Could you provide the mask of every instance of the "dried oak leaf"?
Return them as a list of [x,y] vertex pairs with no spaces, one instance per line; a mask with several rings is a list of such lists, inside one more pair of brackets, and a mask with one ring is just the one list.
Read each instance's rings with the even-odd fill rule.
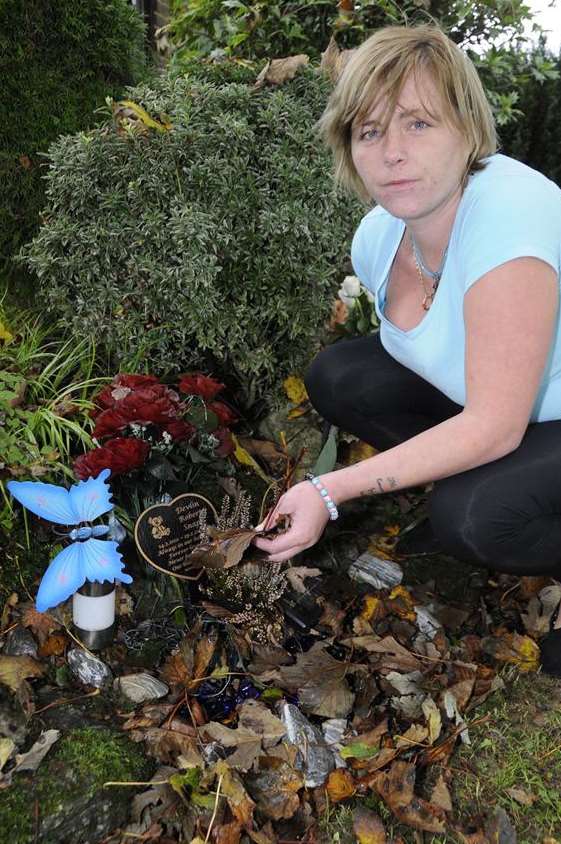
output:
[[353,820],[353,831],[357,840],[357,844],[386,844],[387,839],[383,823],[378,814],[366,808],[360,807],[355,810]]
[[330,772],[327,782],[325,786],[331,802],[334,803],[340,802],[351,797],[355,794],[357,786],[353,777],[350,771],[344,768],[338,768]]
[[28,656],[10,656],[0,655],[0,682],[6,685],[13,691],[17,691],[26,678],[37,677],[43,675],[43,668],[37,661]]
[[30,627],[33,633],[37,638],[40,645],[43,645],[48,637],[53,631],[61,628],[61,624],[53,616],[48,613],[40,613],[34,607],[30,607],[25,610],[21,620],[21,624],[26,627]]
[[352,708],[355,696],[347,684],[345,676],[349,668],[349,663],[336,660],[325,650],[325,644],[317,641],[308,652],[299,654],[295,665],[279,668],[280,685],[289,690],[298,692],[299,702],[303,710],[309,713],[328,718],[346,718]]
[[267,817],[273,820],[288,819],[292,817],[300,807],[300,799],[298,793],[304,786],[304,778],[302,772],[296,770],[278,758],[270,757],[260,757],[258,771],[246,776],[246,783],[250,794],[257,803],[257,808]]

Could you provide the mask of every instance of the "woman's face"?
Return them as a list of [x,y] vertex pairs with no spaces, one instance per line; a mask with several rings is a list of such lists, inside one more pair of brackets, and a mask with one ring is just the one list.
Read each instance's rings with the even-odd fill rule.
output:
[[[463,135],[440,118],[443,112],[440,98],[428,72],[422,72],[416,79],[411,76],[406,80],[386,131],[382,133],[379,127],[386,103],[380,102],[361,122],[352,126],[352,158],[357,171],[372,198],[392,215],[407,221],[420,221],[438,217],[441,211],[455,210],[461,196],[461,184],[465,171],[469,151]],[[423,102],[437,118],[431,117]]]

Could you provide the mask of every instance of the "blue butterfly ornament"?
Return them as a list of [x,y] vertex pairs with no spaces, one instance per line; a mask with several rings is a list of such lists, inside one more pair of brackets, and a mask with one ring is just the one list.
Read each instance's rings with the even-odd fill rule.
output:
[[113,509],[109,487],[105,482],[110,474],[110,469],[103,469],[98,476],[73,485],[69,490],[50,484],[31,481],[11,481],[6,484],[12,496],[35,515],[60,525],[76,526],[66,534],[72,542],[54,557],[41,581],[36,600],[36,607],[39,612],[44,612],[64,601],[80,588],[86,580],[102,582],[106,580],[132,583],[132,578],[123,571],[124,563],[117,549],[118,542],[98,539],[110,532],[109,526],[88,524]]

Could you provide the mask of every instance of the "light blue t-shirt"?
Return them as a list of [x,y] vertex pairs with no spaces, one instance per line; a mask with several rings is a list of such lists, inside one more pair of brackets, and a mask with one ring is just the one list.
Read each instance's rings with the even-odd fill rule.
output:
[[[463,311],[463,298],[468,289],[487,272],[509,260],[526,256],[537,257],[551,265],[560,277],[561,269],[561,188],[540,173],[515,160],[500,154],[488,157],[485,169],[472,175],[461,198],[452,230],[444,271],[432,305],[423,320],[410,331],[401,330],[384,316],[385,294],[390,269],[405,229],[405,223],[378,206],[364,216],[354,236],[351,253],[354,270],[359,279],[374,295],[375,306],[380,322],[381,342],[390,355],[429,382],[455,402],[465,407],[465,331]],[[532,421],[561,420],[561,329],[558,309],[556,332],[531,416]],[[508,290],[504,290],[505,309],[509,306]]]

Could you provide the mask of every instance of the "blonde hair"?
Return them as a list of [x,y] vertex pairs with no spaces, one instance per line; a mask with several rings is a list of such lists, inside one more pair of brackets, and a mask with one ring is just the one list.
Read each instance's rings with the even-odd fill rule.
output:
[[497,139],[493,115],[474,65],[455,43],[450,40],[438,27],[431,25],[410,26],[391,26],[379,30],[364,42],[349,59],[331,95],[326,108],[316,127],[334,154],[335,180],[365,201],[372,201],[352,161],[351,142],[353,125],[365,117],[380,101],[385,100],[386,106],[381,129],[386,128],[397,104],[404,83],[411,74],[417,79],[421,71],[428,71],[442,102],[443,113],[440,117],[463,134],[470,150],[462,183],[464,187],[470,173],[485,168],[481,160],[497,151]]

